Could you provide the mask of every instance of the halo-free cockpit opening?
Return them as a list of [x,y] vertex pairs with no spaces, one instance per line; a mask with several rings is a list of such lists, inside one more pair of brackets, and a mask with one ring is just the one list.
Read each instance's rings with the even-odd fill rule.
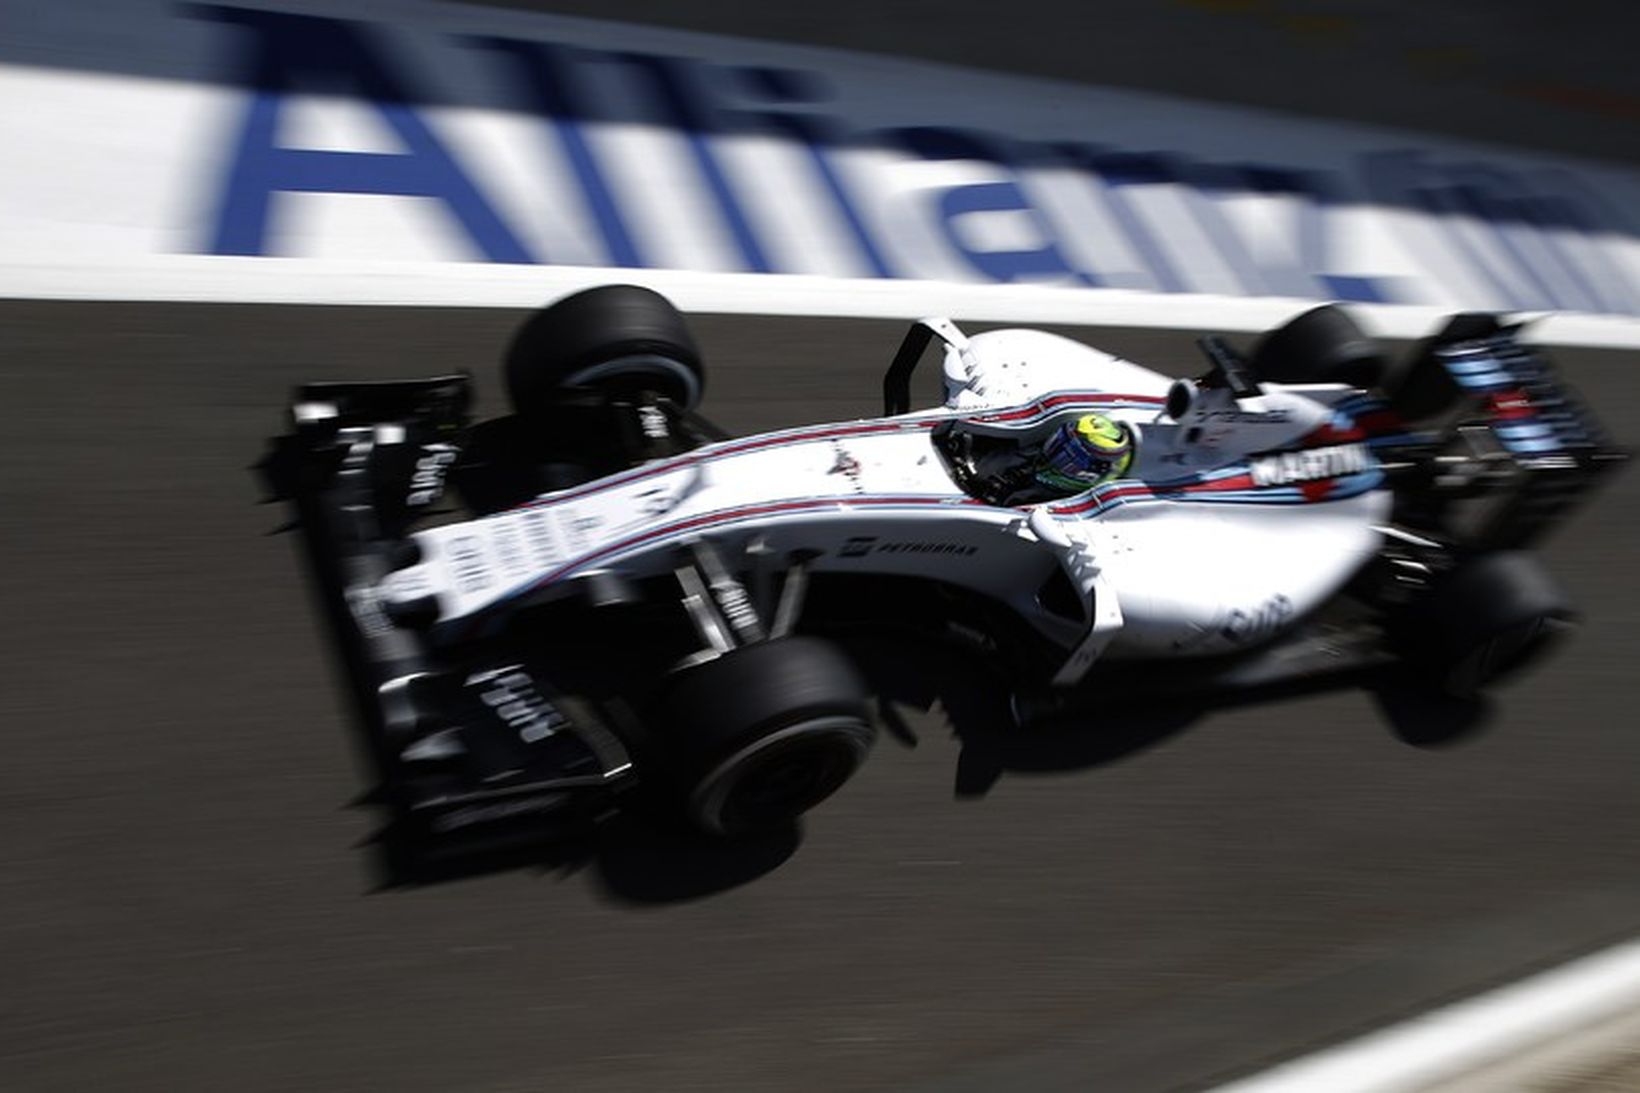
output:
[[957,419],[935,427],[931,438],[957,484],[972,497],[998,506],[1024,506],[1076,496],[1127,475],[1135,465],[1139,439],[1135,426],[1100,413],[1083,409],[1059,413],[1032,428],[1011,430],[989,429],[975,419]]

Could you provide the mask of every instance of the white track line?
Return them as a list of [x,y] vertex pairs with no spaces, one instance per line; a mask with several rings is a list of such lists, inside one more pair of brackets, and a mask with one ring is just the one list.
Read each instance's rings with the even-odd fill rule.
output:
[[1469,1000],[1461,1002],[1216,1089],[1212,1093],[1409,1093],[1525,1052],[1572,1031],[1610,1018],[1640,1004],[1640,940],[1634,940]]
[[[684,311],[907,320],[937,314],[963,320],[1253,332],[1264,331],[1318,302],[1293,298],[1151,293],[1128,290],[896,280],[855,280],[808,276],[479,263],[365,262],[166,254],[96,266],[35,264],[0,264],[0,298],[193,302],[531,308],[580,288],[615,282],[642,283],[668,296]],[[1640,318],[1565,313],[1549,315],[1526,331],[1528,339],[1549,344],[1640,348]],[[1423,305],[1350,305],[1375,334],[1413,339],[1432,331],[1454,308]]]

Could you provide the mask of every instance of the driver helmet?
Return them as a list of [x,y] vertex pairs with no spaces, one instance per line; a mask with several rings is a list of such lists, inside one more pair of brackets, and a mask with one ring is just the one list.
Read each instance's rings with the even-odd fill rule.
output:
[[1134,433],[1128,426],[1100,414],[1086,414],[1056,428],[1044,444],[1037,478],[1043,485],[1073,492],[1082,492],[1121,476],[1127,472],[1132,463],[1136,446]]

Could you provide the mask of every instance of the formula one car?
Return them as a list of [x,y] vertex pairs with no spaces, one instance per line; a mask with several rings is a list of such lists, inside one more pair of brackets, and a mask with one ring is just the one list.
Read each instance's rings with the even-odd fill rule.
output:
[[[980,649],[1020,696],[1068,693],[1153,676],[1170,692],[1247,688],[1394,668],[1435,692],[1467,696],[1534,657],[1573,617],[1554,584],[1525,549],[1623,455],[1517,328],[1492,315],[1461,314],[1403,359],[1392,359],[1339,309],[1320,306],[1266,335],[1245,357],[1216,336],[1200,339],[1207,363],[1199,378],[1178,381],[1057,335],[1013,328],[966,336],[946,319],[915,323],[886,372],[883,417],[730,439],[697,413],[705,372],[681,314],[648,289],[616,285],[587,290],[543,308],[517,333],[504,367],[514,414],[472,424],[468,377],[302,386],[265,472],[277,495],[294,501],[396,821],[431,839],[489,834],[606,812],[630,793],[716,833],[787,823],[837,790],[864,760],[876,733],[860,674],[826,633],[839,623],[931,621],[937,634]],[[1131,441],[1117,475],[1074,492],[1042,492],[1028,469],[1055,435],[1094,414]],[[911,373],[932,342],[943,347],[943,404],[912,410]]]

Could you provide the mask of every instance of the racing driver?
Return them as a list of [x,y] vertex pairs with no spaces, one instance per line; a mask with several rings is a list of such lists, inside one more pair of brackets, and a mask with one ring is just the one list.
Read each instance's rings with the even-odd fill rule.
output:
[[1052,500],[1083,492],[1125,475],[1132,466],[1138,441],[1132,428],[1099,413],[1088,413],[1059,425],[1041,444],[1016,447],[1010,444],[994,447],[984,442],[989,439],[965,435],[967,461],[971,469],[972,492],[993,504],[1016,506]]

